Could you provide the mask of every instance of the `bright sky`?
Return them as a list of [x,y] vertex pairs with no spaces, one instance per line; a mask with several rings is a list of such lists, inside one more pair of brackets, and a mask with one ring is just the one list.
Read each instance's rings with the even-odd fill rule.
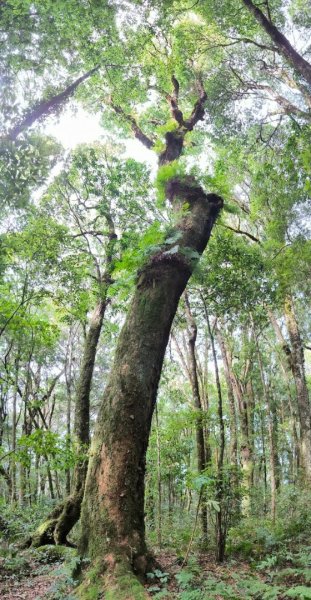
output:
[[[73,109],[69,107],[64,110],[56,122],[54,117],[46,121],[44,128],[45,133],[54,137],[63,145],[66,150],[70,150],[82,143],[91,143],[97,141],[105,142],[105,130],[100,125],[100,115],[92,115],[88,113],[80,107]],[[123,140],[126,150],[126,156],[133,158],[138,161],[145,162],[154,170],[157,164],[157,158],[156,154],[145,147],[137,140]]]

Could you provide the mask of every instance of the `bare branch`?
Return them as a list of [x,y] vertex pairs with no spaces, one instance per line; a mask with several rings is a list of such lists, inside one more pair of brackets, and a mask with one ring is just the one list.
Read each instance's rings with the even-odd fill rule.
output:
[[223,225],[223,227],[232,231],[238,234],[244,235],[253,241],[261,245],[261,241],[256,237],[248,232],[240,229],[239,228],[237,229],[226,224],[227,225]]
[[130,124],[135,137],[146,147],[149,149],[152,149],[154,145],[154,141],[152,140],[142,131],[134,117],[128,114],[119,106],[114,104],[111,100],[110,105],[116,113],[122,116],[124,120],[125,120]]

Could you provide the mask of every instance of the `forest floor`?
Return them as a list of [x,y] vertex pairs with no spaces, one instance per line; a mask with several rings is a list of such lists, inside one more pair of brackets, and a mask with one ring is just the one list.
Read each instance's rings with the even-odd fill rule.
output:
[[217,563],[212,553],[201,553],[190,555],[187,566],[181,565],[175,553],[169,552],[162,552],[157,557],[164,572],[157,572],[158,578],[152,578],[152,582],[158,582],[158,584],[146,586],[154,598],[161,598],[187,600],[286,600],[293,598],[300,600],[311,600],[311,546],[303,544],[293,550],[285,549],[279,553],[272,554],[259,561],[237,557],[229,559],[221,564]]
[[[272,557],[265,560],[260,568],[255,568],[250,560],[232,559],[220,565],[216,563],[211,554],[203,553],[191,556],[187,566],[183,566],[175,553],[170,551],[160,551],[157,556],[162,568],[150,573],[146,589],[153,599],[205,600],[287,600],[294,598],[305,600],[311,598],[311,549],[304,546],[299,552],[288,556],[282,564],[277,565],[278,557]],[[73,573],[78,560],[75,554],[69,549],[58,550],[53,547],[46,547],[37,551],[19,551],[11,547],[9,556],[0,558],[0,600],[74,600],[74,578]]]
[[8,555],[0,558],[0,596],[1,600],[52,600],[71,599],[70,592],[75,584],[71,574],[74,569],[76,558],[64,549],[59,552],[54,546],[48,547],[42,547],[39,551],[35,550],[29,550],[21,551],[11,546]]

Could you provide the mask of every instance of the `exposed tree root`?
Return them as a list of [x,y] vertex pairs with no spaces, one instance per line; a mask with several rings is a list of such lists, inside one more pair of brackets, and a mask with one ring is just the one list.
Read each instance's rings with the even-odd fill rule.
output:
[[21,546],[23,548],[27,548],[32,547],[36,548],[42,546],[51,544],[55,544],[54,535],[55,528],[59,518],[62,512],[64,507],[64,503],[61,503],[55,507],[55,508],[44,522],[40,524],[34,533],[30,537],[25,540]]
[[62,502],[56,506],[44,522],[40,524],[36,531],[22,544],[22,548],[34,547],[35,548],[49,544],[62,545],[70,547],[76,547],[67,538],[67,536],[80,517],[83,488],[76,491]]

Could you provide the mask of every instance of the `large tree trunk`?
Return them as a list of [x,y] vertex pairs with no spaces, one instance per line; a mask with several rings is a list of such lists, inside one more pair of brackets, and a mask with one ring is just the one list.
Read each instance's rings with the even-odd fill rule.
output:
[[[137,588],[137,581],[132,572],[145,574],[149,561],[145,538],[144,513],[144,490],[145,460],[151,423],[164,356],[173,319],[181,296],[193,269],[193,262],[186,257],[184,251],[189,255],[190,251],[201,254],[207,244],[213,225],[223,202],[217,195],[208,195],[190,178],[169,180],[166,193],[179,213],[186,202],[189,208],[176,225],[173,235],[178,241],[178,248],[165,248],[153,255],[139,274],[134,297],[118,342],[114,363],[101,406],[92,445],[81,517],[82,525],[81,549],[84,555],[87,551],[95,566],[84,584],[87,590],[92,583],[92,577],[101,588],[107,584],[114,598],[144,598],[142,587]],[[98,576],[106,571],[105,580]],[[83,596],[83,583],[79,593]],[[125,579],[127,596],[124,592]]]

